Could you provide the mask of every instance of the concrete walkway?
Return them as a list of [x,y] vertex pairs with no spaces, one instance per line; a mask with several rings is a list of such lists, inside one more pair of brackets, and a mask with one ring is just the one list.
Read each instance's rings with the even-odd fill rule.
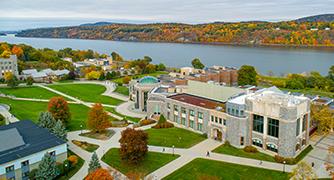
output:
[[146,115],[146,113],[138,112],[136,112],[131,109],[134,105],[134,102],[130,101],[126,101],[128,102],[125,102],[116,107],[116,112],[118,112],[118,113],[133,117],[140,118],[144,118]]
[[13,123],[19,121],[16,117],[9,112],[9,108],[10,108],[8,105],[0,104],[0,113],[6,120],[6,124],[11,123]]

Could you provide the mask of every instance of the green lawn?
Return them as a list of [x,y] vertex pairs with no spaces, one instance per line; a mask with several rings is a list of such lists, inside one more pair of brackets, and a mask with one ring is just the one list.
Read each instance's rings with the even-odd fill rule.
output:
[[42,88],[36,86],[32,86],[30,87],[26,87],[8,88],[0,88],[0,93],[7,94],[5,95],[10,95],[21,98],[26,98],[45,99],[49,99],[55,96],[61,96],[59,95]]
[[250,153],[246,152],[242,149],[237,148],[230,145],[229,145],[224,144],[216,148],[213,152],[218,153],[224,154],[241,157],[256,159],[266,161],[272,162],[276,162],[274,158],[274,157],[271,156],[260,152],[254,153]]
[[129,91],[128,87],[122,86],[117,86],[114,92],[127,96],[129,96]]
[[[47,103],[45,102],[23,101],[18,100],[14,100],[7,98],[0,98],[0,103],[6,104],[10,106],[11,108],[10,112],[15,115],[18,119],[23,120],[32,120],[33,122],[37,122],[40,112],[47,111]],[[67,129],[71,131],[77,130],[81,130],[80,125],[82,124],[84,129],[85,127],[89,108],[85,106],[77,104],[69,104],[70,111],[72,116],[70,121],[68,122]]]
[[198,158],[192,161],[163,179],[168,180],[172,180],[176,179],[181,180],[186,180],[190,179],[194,180],[205,179],[217,179],[240,180],[280,180],[289,179],[288,174],[277,171],[270,170],[241,165],[228,163],[217,161]]
[[106,88],[102,85],[92,84],[56,84],[52,85],[49,85],[49,87],[69,95],[77,98],[84,101],[89,102],[103,103],[104,104],[117,105],[123,102],[122,100],[117,99],[107,96],[105,96],[101,95],[105,92]]
[[119,116],[122,117],[123,117],[127,120],[134,122],[138,122],[142,119],[141,118],[137,118],[124,115],[117,112],[116,112],[115,108],[109,107],[104,107],[105,110],[109,112]]
[[102,157],[102,161],[103,161],[112,167],[118,170],[124,174],[127,174],[131,172],[138,172],[146,175],[154,171],[168,163],[172,161],[178,157],[178,155],[174,155],[162,153],[152,152],[148,152],[144,160],[138,165],[130,165],[123,162],[121,160],[119,153],[119,149],[117,148],[112,148]]
[[152,128],[145,131],[149,134],[148,135],[149,139],[148,140],[149,145],[172,147],[173,145],[177,148],[189,148],[194,145],[206,139],[203,135],[196,133],[184,129],[173,127],[175,128],[170,128],[156,129]]
[[85,161],[83,159],[73,152],[69,150],[68,151],[68,158],[71,155],[76,155],[78,158],[78,162],[74,168],[70,170],[67,174],[67,177],[66,175],[62,176],[56,178],[56,180],[69,180],[72,176],[78,172],[83,165]]

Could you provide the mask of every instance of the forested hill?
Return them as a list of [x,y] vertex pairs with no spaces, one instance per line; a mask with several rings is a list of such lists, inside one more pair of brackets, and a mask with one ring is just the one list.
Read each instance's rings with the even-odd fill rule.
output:
[[296,22],[300,23],[303,22],[330,22],[334,21],[334,14],[321,14],[323,15],[318,15],[305,17],[297,19]]
[[68,38],[91,39],[100,39],[122,41],[138,41],[161,42],[196,43],[223,44],[248,45],[272,45],[295,46],[323,46],[334,47],[334,21],[328,22],[306,22],[289,21],[276,23],[268,22],[251,22],[229,23],[214,23],[193,25],[172,23],[142,24],[141,25],[131,24],[119,24],[93,25],[52,28],[44,28],[21,31],[17,36],[26,37]]

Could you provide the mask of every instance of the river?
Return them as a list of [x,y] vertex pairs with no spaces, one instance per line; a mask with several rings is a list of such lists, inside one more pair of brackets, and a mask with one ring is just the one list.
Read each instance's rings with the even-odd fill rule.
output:
[[226,46],[191,44],[161,43],[135,42],[127,42],[100,40],[66,39],[38,38],[22,38],[11,35],[0,36],[0,42],[16,43],[22,43],[30,45],[37,48],[42,48],[61,49],[67,47],[84,50],[91,49],[100,53],[105,53],[109,54],[113,51],[117,52],[127,59],[135,59],[140,58],[146,55],[151,57],[154,63],[163,63],[169,66],[174,67],[191,66],[191,60],[196,57],[200,58],[203,63],[208,66],[215,65],[238,67],[242,65],[247,64],[255,66],[258,71],[263,74],[267,74],[271,71],[276,75],[280,75],[288,73],[300,73],[304,72],[317,71],[324,75],[326,75],[330,66],[334,65],[334,51],[314,49],[282,48],[253,47]]

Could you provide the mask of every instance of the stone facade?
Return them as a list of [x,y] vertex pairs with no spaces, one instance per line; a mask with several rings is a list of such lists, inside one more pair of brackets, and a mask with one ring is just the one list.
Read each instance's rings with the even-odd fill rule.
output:
[[18,75],[18,70],[17,59],[16,55],[11,55],[10,58],[0,58],[0,68],[1,72],[0,74],[0,78],[3,78],[5,73],[7,72],[11,72],[14,76],[18,77],[19,73]]

